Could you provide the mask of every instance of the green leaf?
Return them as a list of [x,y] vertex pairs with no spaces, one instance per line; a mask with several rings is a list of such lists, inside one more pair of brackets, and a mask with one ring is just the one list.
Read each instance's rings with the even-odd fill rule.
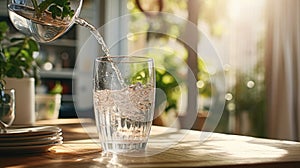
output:
[[52,18],[56,19],[58,17],[62,18],[62,19],[67,16],[73,17],[74,15],[74,10],[71,9],[69,0],[44,0],[36,7],[35,6],[35,10],[37,10],[36,8],[40,8],[38,9],[39,13],[41,13],[47,10],[47,8],[50,13],[51,11]]
[[6,62],[6,58],[4,54],[1,52],[0,53],[0,62]]
[[49,10],[51,13],[53,18],[56,19],[54,18],[58,17],[62,16],[62,12],[60,8],[55,5],[51,5],[49,8]]
[[50,93],[53,94],[57,94],[62,93],[63,89],[63,87],[60,82],[56,82],[55,86],[50,90]]
[[7,23],[3,21],[1,21],[0,24],[0,32],[3,33],[8,31],[9,27]]
[[54,3],[59,6],[63,7],[66,3],[66,0],[54,0]]
[[9,27],[6,22],[2,21],[1,23],[0,21],[0,41],[1,41],[5,38],[7,31],[8,33]]
[[29,66],[25,63],[27,62],[21,61],[17,61],[19,62],[16,62],[17,67],[18,67],[23,70],[23,67],[25,69]]
[[[26,60],[30,58],[32,58],[31,55],[31,53],[27,50],[23,50],[25,49],[21,50],[20,54],[21,52],[22,56],[22,57],[19,58],[21,59],[26,59]],[[31,62],[33,59],[30,59]],[[28,62],[29,64],[29,61]]]
[[70,8],[65,6],[63,7],[62,18],[64,18],[68,16],[70,12]]
[[23,78],[24,76],[22,69],[18,67],[13,67],[9,69],[8,69],[7,73],[7,77],[8,77]]
[[10,41],[12,43],[19,42],[23,42],[24,40],[24,38],[11,38]]
[[29,39],[28,41],[29,47],[31,50],[32,51],[39,51],[39,46],[37,42],[32,39]]
[[54,3],[55,0],[46,0],[42,1],[39,5],[39,8],[41,12],[45,11],[52,3]]

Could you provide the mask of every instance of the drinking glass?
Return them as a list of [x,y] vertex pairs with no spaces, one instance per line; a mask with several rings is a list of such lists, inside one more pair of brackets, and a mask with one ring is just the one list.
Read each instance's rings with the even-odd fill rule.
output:
[[93,82],[94,86],[93,91],[93,95],[94,109],[97,127],[102,148],[105,153],[124,153],[141,151],[145,150],[149,135],[152,123],[154,110],[155,84],[155,77],[154,64],[152,58],[133,56],[110,56],[108,57],[99,57],[95,59],[93,78]]
[[0,90],[0,133],[4,132],[4,133],[6,132],[6,128],[10,126],[13,122],[15,117],[15,90],[13,89],[2,89],[4,90]]
[[[10,19],[15,28],[22,33],[33,37],[36,41],[41,42],[49,42],[54,40],[58,38],[68,30],[75,22],[80,13],[82,5],[82,0],[66,0],[56,1],[58,3],[54,3],[55,1],[48,0],[8,0],[8,11]],[[67,1],[71,4],[68,5],[64,5]],[[50,5],[45,5],[47,1],[48,2],[52,2],[48,4]],[[67,13],[73,13],[70,15],[64,15]],[[55,17],[52,16],[55,15]]]

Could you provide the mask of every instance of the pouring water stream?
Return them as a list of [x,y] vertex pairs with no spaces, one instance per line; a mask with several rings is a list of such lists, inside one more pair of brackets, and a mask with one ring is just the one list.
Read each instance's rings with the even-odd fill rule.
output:
[[81,18],[76,17],[75,19],[75,23],[88,29],[89,29],[92,34],[96,39],[102,48],[101,48],[104,53],[105,53],[107,60],[111,62],[111,65],[117,76],[119,82],[122,87],[123,88],[127,87],[126,86],[122,77],[122,75],[119,69],[115,64],[112,59],[111,59],[109,50],[102,36],[96,28],[92,25],[88,23],[88,22]]

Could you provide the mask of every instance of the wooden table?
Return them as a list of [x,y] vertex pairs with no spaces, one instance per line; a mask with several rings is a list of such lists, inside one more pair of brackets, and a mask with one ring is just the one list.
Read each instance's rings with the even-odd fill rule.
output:
[[[87,125],[83,128],[78,119],[60,119],[58,120],[49,120],[39,121],[36,125],[57,125],[63,129],[64,145],[51,147],[49,152],[32,154],[19,154],[7,156],[0,156],[0,167],[33,168],[31,167],[60,168],[78,168],[89,168],[113,166],[114,167],[271,167],[300,167],[300,142],[284,141],[265,139],[234,135],[230,135],[215,133],[210,134],[205,132],[186,130],[177,130],[164,127],[152,126],[151,139],[148,146],[150,153],[146,152],[138,157],[126,156],[118,156],[117,158],[109,159],[101,156],[101,147],[90,138],[94,136],[92,131],[88,127],[91,120],[86,119],[80,121]],[[202,137],[208,135],[204,142]],[[147,154],[149,156],[142,156]]]

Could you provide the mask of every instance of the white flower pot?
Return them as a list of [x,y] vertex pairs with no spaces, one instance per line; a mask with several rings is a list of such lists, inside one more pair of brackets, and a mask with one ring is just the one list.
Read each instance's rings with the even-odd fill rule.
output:
[[33,125],[35,122],[35,87],[34,78],[24,78],[20,79],[14,78],[5,78],[6,84],[6,89],[11,89],[11,88],[15,89],[15,119],[13,123],[13,125]]

